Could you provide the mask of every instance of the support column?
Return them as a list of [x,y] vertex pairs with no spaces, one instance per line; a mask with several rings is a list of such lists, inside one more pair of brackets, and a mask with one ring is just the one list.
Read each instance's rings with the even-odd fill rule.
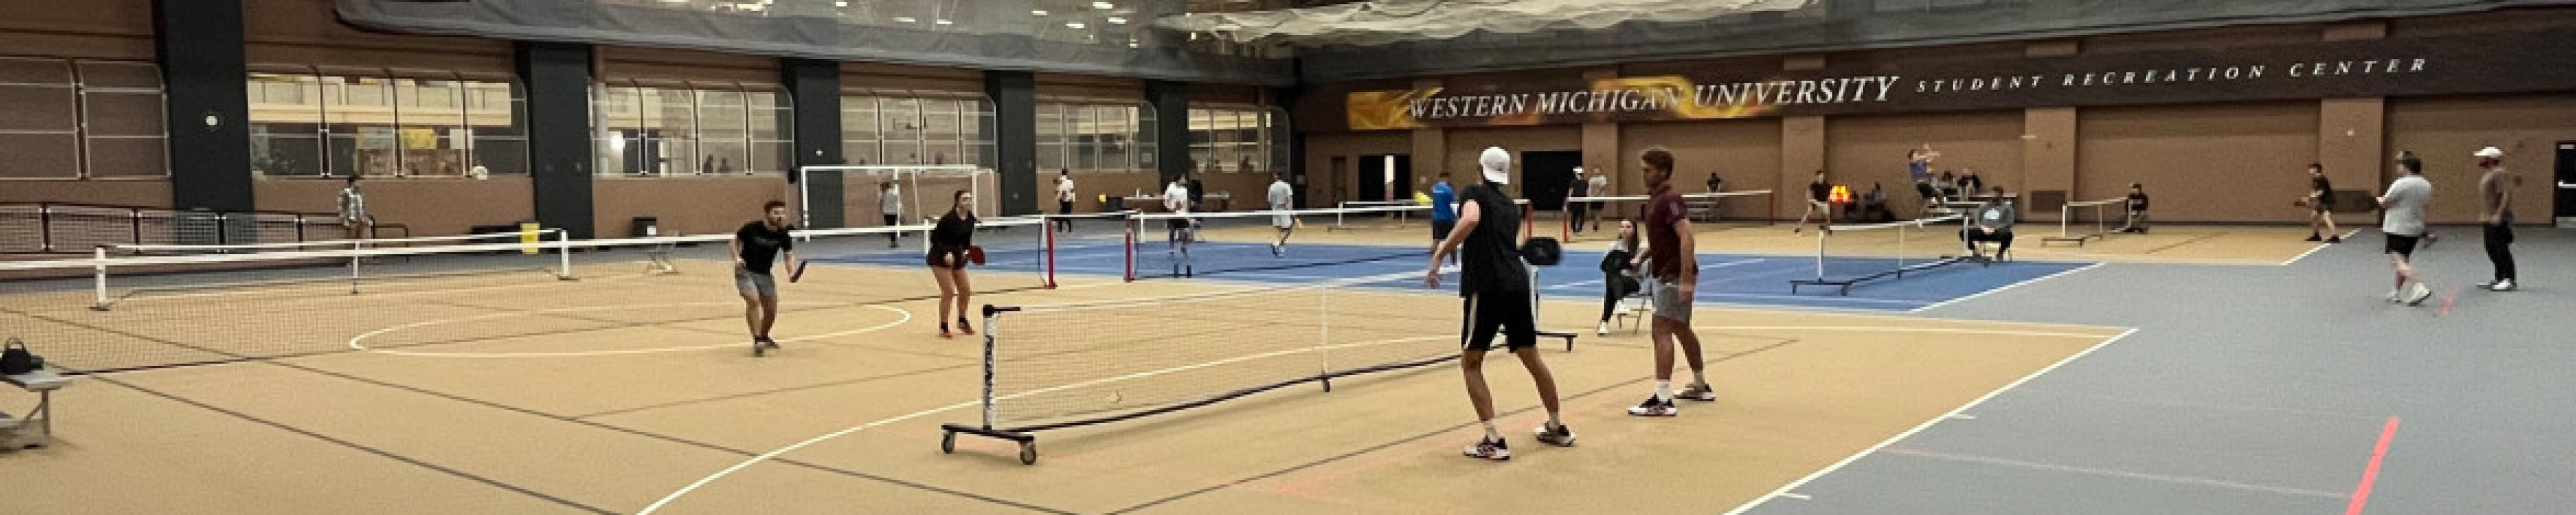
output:
[[[2058,219],[2064,202],[2104,197],[2106,189],[2102,186],[2081,184],[2078,169],[2077,141],[2078,109],[2071,107],[2025,108],[2025,126],[2023,132],[2023,181],[2016,190],[2025,195],[2022,215],[2028,219],[2054,221]],[[2076,41],[2049,41],[2032,43],[2026,47],[2026,56],[2041,57],[2076,55],[2080,49]],[[2042,202],[2053,196],[2045,192],[2055,192],[2052,202]]]
[[[1803,211],[1807,192],[1805,188],[1810,182],[1815,171],[1826,169],[1829,144],[1826,118],[1819,116],[1795,116],[1782,118],[1782,160],[1774,195],[1778,216]],[[1819,70],[1825,66],[1823,56],[1792,56],[1784,59],[1783,69],[1788,71]]]
[[585,43],[519,42],[516,46],[516,71],[526,91],[525,119],[535,214],[540,225],[564,230],[573,238],[593,238],[596,234],[593,189],[594,144],[589,101],[593,77],[593,48]]
[[[1635,157],[1622,154],[1620,124],[1616,122],[1585,122],[1581,128],[1581,149],[1583,166],[1586,174],[1607,174],[1610,190],[1590,193],[1595,196],[1610,196],[1626,194],[1642,194],[1644,190],[1643,181],[1635,172],[1625,168],[1624,164],[1634,161]],[[1614,78],[1619,74],[1615,68],[1585,70],[1582,75],[1587,84],[1598,80]]]
[[998,204],[1003,217],[1038,214],[1038,174],[1034,160],[1036,153],[1035,87],[1033,73],[1024,71],[988,71],[984,74],[986,94],[995,104],[996,142],[996,168],[1001,195]]
[[[2384,96],[2367,98],[2328,98],[2319,100],[2320,112],[2317,157],[2329,180],[2338,186],[2337,199],[2358,199],[2376,197],[2375,186],[2394,176],[2390,163],[2397,150],[2386,148],[2385,120],[2386,108]],[[2380,19],[2329,25],[2322,36],[2325,41],[2375,40],[2386,37],[2388,24]]]
[[[795,157],[792,164],[796,166],[845,164],[841,144],[840,66],[838,62],[792,58],[781,60],[782,82],[789,93],[781,99],[791,109],[792,119],[780,121],[791,126]],[[810,177],[791,171],[789,181],[804,192],[800,208],[810,215],[809,228],[839,228],[848,226],[845,219],[844,176],[836,173]]]
[[[1411,130],[1412,142],[1409,158],[1411,174],[1416,184],[1402,186],[1406,188],[1420,188],[1420,184],[1429,184],[1437,179],[1442,172],[1446,171],[1447,157],[1445,129],[1440,127],[1422,127]],[[1444,87],[1439,79],[1423,79],[1414,81],[1413,88],[1419,89]],[[1480,170],[1471,169],[1453,172],[1461,175],[1452,179],[1453,184],[1469,184],[1477,181],[1465,178],[1470,174],[1480,173]],[[1477,157],[1471,156],[1466,160],[1473,167]]]
[[167,145],[171,176],[172,206],[180,210],[201,209],[228,212],[254,211],[255,184],[249,169],[250,157],[243,2],[239,0],[157,0],[153,2],[156,51],[165,86]]
[[1153,131],[1157,145],[1153,157],[1153,164],[1158,174],[1158,184],[1166,184],[1188,175],[1197,164],[1190,162],[1189,143],[1188,84],[1168,81],[1146,81],[1145,86],[1146,101],[1156,111],[1155,125],[1146,129]]

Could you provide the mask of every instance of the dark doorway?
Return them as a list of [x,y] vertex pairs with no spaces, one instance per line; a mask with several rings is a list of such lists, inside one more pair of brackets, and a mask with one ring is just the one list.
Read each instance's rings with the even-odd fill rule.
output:
[[1521,154],[1521,196],[1530,201],[1532,210],[1544,212],[1561,211],[1575,178],[1574,170],[1582,165],[1582,153],[1578,151],[1528,151]]
[[1371,201],[1406,200],[1412,198],[1413,189],[1409,155],[1367,155],[1360,158],[1357,201]]
[[2560,142],[2556,145],[2555,164],[2555,202],[2554,213],[2557,228],[2576,228],[2576,142]]

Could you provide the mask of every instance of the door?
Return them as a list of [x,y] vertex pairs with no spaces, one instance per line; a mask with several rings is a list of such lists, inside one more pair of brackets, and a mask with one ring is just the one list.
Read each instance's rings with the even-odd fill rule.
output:
[[1387,199],[1387,188],[1383,185],[1388,179],[1388,161],[1385,156],[1361,156],[1359,170],[1357,177],[1355,201],[1366,202],[1383,201]]
[[1531,202],[1531,208],[1535,211],[1545,212],[1562,210],[1574,180],[1574,170],[1582,165],[1582,153],[1578,151],[1527,151],[1520,156],[1522,167],[1520,180],[1522,197]]
[[2560,142],[2556,145],[2555,166],[2555,202],[2554,213],[2557,228],[2576,228],[2576,142]]
[[1358,201],[1375,201],[1408,200],[1412,195],[1410,160],[1408,155],[1370,155],[1360,157],[1360,172],[1358,176]]

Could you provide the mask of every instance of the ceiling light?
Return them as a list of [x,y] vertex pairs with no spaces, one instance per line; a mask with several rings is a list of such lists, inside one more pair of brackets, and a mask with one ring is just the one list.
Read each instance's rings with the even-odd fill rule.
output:
[[1106,20],[1109,23],[1122,25],[1128,22],[1127,18],[1111,16],[1113,17],[1107,17]]
[[844,8],[848,7],[848,2],[839,0],[836,0],[833,5],[837,8]]
[[1138,48],[1140,47],[1139,43],[1131,40],[1127,45],[1130,48]]
[[892,20],[899,23],[917,23],[917,19],[910,17],[893,17]]
[[953,25],[953,22],[951,20],[943,19],[939,19],[934,22],[937,25]]
[[1087,28],[1085,24],[1078,22],[1068,22],[1065,26],[1072,29],[1080,29]]
[[1031,10],[1031,14],[1035,16],[1046,16],[1050,13],[1045,10]]
[[1094,9],[1112,9],[1116,7],[1110,2],[1099,2],[1097,1],[1090,4]]

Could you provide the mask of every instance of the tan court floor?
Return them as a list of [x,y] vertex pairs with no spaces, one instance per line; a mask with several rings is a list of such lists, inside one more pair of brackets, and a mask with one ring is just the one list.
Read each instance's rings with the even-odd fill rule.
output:
[[[162,317],[113,338],[195,345],[193,353],[273,356],[277,359],[89,376],[61,394],[60,442],[49,449],[0,453],[0,481],[11,513],[638,513],[663,501],[656,513],[1378,513],[1713,512],[1738,505],[2114,336],[2122,329],[1752,310],[1703,310],[1697,314],[1721,401],[1688,405],[1679,419],[1632,420],[1622,410],[1646,392],[1651,353],[1642,335],[1585,336],[1574,352],[1546,351],[1566,398],[1566,419],[1582,436],[1576,449],[1541,448],[1525,433],[1542,419],[1526,376],[1509,360],[1488,367],[1520,459],[1497,465],[1456,456],[1476,436],[1453,365],[1343,380],[1331,394],[1302,386],[1160,418],[1041,434],[1042,463],[1023,467],[1005,442],[965,437],[954,456],[937,451],[938,423],[973,421],[979,350],[976,340],[935,338],[929,301],[869,303],[929,286],[916,269],[825,267],[784,291],[792,311],[778,325],[789,347],[767,359],[747,356],[722,265],[688,262],[684,274],[650,278],[595,269],[585,281],[497,284],[445,278],[367,300],[369,316],[330,315],[348,296],[186,297],[122,308],[118,317]],[[1027,303],[1149,298],[1247,286],[1208,281],[1085,281],[1059,289],[984,296],[978,302]],[[1543,313],[1547,328],[1590,328],[1597,305],[1552,302]],[[1455,312],[1455,295],[1417,292],[1418,309]],[[11,297],[10,307],[78,321],[72,311]],[[389,327],[361,344],[402,354],[348,350],[347,339]],[[0,392],[0,407],[21,411],[33,397]],[[1151,336],[1063,326],[1108,340]],[[1020,282],[1032,278],[993,273],[978,280]],[[56,339],[78,339],[80,328],[54,328]]]
[[[2160,226],[2145,234],[2113,233],[2078,244],[2043,240],[2062,233],[2055,223],[2027,222],[2018,226],[2013,252],[2017,259],[2116,262],[2256,265],[2280,265],[2311,252],[2322,244],[2303,241],[2308,232],[2304,227],[2264,226]],[[1705,225],[1697,234],[1698,250],[1704,254],[1731,254],[1816,256],[1819,236],[1813,229],[1794,233],[1790,223],[1723,222]],[[1843,231],[1825,241],[1829,256],[1934,256],[1959,252],[1955,226],[1914,230]],[[1428,228],[1375,222],[1337,230],[1308,226],[1291,235],[1293,243],[1380,244],[1429,240]],[[1275,237],[1275,231],[1260,228],[1209,230],[1208,238],[1230,241],[1262,242]],[[1608,247],[1609,235],[1598,231],[1573,235],[1568,250],[1600,250]],[[1552,220],[1538,220],[1536,235],[1561,238],[1567,235],[1560,224]],[[1601,227],[1615,230],[1615,221]],[[2075,235],[2087,232],[2077,227]]]

